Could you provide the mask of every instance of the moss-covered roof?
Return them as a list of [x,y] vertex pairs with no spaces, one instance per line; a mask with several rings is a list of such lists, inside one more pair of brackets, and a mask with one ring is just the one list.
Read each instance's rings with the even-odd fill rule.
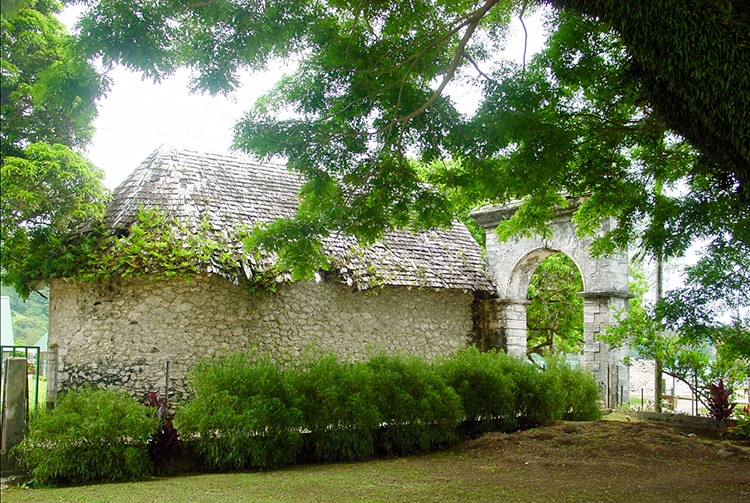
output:
[[[301,181],[283,165],[257,161],[245,157],[211,154],[162,146],[154,152],[115,190],[113,200],[108,208],[107,223],[111,228],[124,229],[132,224],[140,207],[159,208],[197,232],[201,222],[207,219],[212,232],[231,238],[237,230],[252,227],[255,223],[293,215],[297,206],[297,192]],[[387,232],[382,241],[366,248],[361,248],[353,237],[330,238],[325,243],[326,253],[332,257],[333,272],[353,287],[366,289],[376,284],[383,285],[445,288],[492,292],[494,288],[486,274],[480,248],[463,224],[456,222],[451,228],[413,233],[401,230]],[[206,264],[207,272],[230,277],[237,271],[226,271],[216,264]],[[236,243],[236,250],[242,249],[240,243]]]

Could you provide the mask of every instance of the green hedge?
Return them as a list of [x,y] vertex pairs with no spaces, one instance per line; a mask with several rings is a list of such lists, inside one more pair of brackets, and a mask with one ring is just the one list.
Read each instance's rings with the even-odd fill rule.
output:
[[199,364],[190,375],[192,399],[176,413],[175,423],[185,440],[207,469],[218,470],[271,467],[303,460],[348,461],[368,458],[375,453],[398,455],[439,449],[453,444],[463,435],[475,436],[490,431],[512,431],[559,419],[589,420],[599,418],[598,389],[591,375],[564,366],[552,358],[546,371],[499,351],[481,352],[475,348],[466,348],[433,365],[417,357],[377,354],[365,362],[348,363],[331,354],[314,354],[292,368],[267,359],[238,354]]
[[336,461],[341,460],[349,461],[371,457],[374,453],[374,435],[383,420],[375,399],[375,392],[372,385],[375,380],[372,370],[365,363],[342,363],[334,355],[322,355],[308,359],[295,373],[294,386],[305,429],[310,432],[305,436],[305,447],[304,452],[310,460]]
[[375,394],[375,404],[384,423],[378,430],[376,441],[376,448],[380,453],[398,455],[442,448],[457,442],[456,428],[464,416],[459,396],[439,375],[434,367],[415,357],[380,354],[371,358],[367,363],[375,378],[372,384]]
[[236,470],[248,468],[270,468],[296,461],[302,445],[302,414],[297,405],[297,397],[291,385],[292,373],[263,356],[234,353],[219,360],[200,362],[190,374],[191,398],[176,414],[174,424],[186,444],[208,470]]
[[[198,363],[189,373],[190,399],[177,409],[174,421],[183,443],[204,469],[218,471],[270,468],[305,461],[350,461],[368,458],[375,454],[398,455],[446,448],[465,435],[476,436],[493,430],[508,432],[557,419],[588,420],[599,418],[599,389],[590,374],[570,369],[552,357],[545,371],[504,353],[466,348],[434,364],[411,356],[378,354],[363,362],[349,363],[329,354],[314,354],[294,366],[278,363],[265,356],[238,353]],[[64,394],[53,411],[42,412],[32,420],[27,438],[14,452],[37,483],[128,480],[154,473],[147,449],[148,437],[156,431],[157,421],[153,411],[123,393],[111,391],[86,391]]]
[[[516,402],[516,396],[518,392],[517,375],[509,372],[505,360],[507,355],[493,351],[483,353],[473,346],[455,353],[438,365],[438,372],[452,389],[459,395],[462,404],[464,421],[463,432],[473,436],[477,436],[490,431],[512,431],[518,428],[518,408]],[[526,367],[526,363],[519,366]]]
[[31,476],[33,483],[43,485],[63,482],[78,483],[94,481],[120,481],[137,479],[153,473],[153,466],[149,458],[147,444],[150,435],[155,432],[158,421],[152,410],[139,403],[126,393],[111,390],[68,391],[60,397],[54,409],[38,411],[31,420],[26,437],[13,451],[21,468],[26,469]]
[[574,370],[564,364],[561,358],[557,360],[547,357],[547,368],[545,372],[556,375],[562,410],[557,411],[556,418],[574,421],[585,421],[596,420],[601,417],[600,402],[599,404],[600,394],[599,386],[591,375],[585,372]]

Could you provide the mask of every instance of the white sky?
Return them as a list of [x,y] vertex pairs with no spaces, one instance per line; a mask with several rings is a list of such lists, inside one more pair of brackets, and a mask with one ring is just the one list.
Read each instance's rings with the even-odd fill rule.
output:
[[[93,140],[86,153],[88,159],[105,171],[104,184],[112,190],[153,151],[163,144],[217,153],[228,153],[231,145],[233,126],[253,104],[255,100],[269,89],[286,69],[277,68],[265,74],[248,75],[242,79],[242,86],[230,97],[190,94],[188,90],[189,72],[184,69],[158,84],[142,79],[140,75],[121,67],[116,67],[108,73],[112,83],[110,93],[99,102],[99,114],[94,124],[96,129]],[[525,22],[529,35],[527,59],[541,48],[543,40],[541,18],[539,14]],[[508,44],[508,56],[520,62],[523,55],[523,34],[520,22],[515,20],[512,33],[513,41]],[[73,6],[62,12],[61,19],[72,30],[81,10],[81,6]]]

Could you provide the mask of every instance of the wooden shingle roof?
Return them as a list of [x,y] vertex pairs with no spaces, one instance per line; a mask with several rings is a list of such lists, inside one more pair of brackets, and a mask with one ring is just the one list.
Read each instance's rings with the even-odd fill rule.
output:
[[[128,228],[133,222],[140,207],[161,209],[174,218],[197,230],[202,219],[208,218],[211,230],[230,237],[238,229],[251,228],[255,223],[293,215],[297,206],[297,192],[300,186],[300,180],[283,165],[258,161],[243,157],[202,153],[184,149],[174,149],[162,146],[154,152],[116,189],[106,217],[108,226],[114,229]],[[451,228],[414,233],[399,230],[387,232],[382,241],[366,248],[361,248],[353,237],[331,238],[325,242],[325,252],[332,257],[333,272],[355,288],[366,289],[374,284],[383,285],[443,288],[494,292],[494,287],[486,274],[480,248],[463,224],[456,222]],[[207,271],[229,277],[235,272],[221,270],[217,265],[207,265]]]

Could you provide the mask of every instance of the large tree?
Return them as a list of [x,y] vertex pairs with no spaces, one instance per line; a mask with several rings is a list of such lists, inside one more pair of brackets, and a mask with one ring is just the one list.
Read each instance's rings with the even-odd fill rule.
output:
[[[78,30],[81,42],[90,55],[136,68],[157,79],[182,65],[194,69],[194,88],[225,93],[236,88],[240,68],[263,69],[285,58],[295,61],[296,69],[250,111],[236,129],[236,147],[263,155],[279,155],[307,178],[297,218],[273,224],[273,234],[259,235],[259,243],[297,258],[316,254],[315,240],[334,231],[351,232],[365,239],[375,238],[390,226],[430,226],[446,224],[452,217],[451,202],[498,202],[522,198],[523,207],[501,232],[548,232],[544,226],[552,207],[566,203],[561,194],[590,197],[575,214],[581,232],[591,232],[608,216],[618,219],[618,227],[596,243],[595,251],[602,252],[634,244],[661,258],[682,254],[695,239],[726,243],[710,249],[724,253],[750,241],[750,5],[745,0],[672,0],[625,2],[621,0],[457,0],[364,1],[228,0],[188,3],[178,0],[89,0]],[[496,59],[510,19],[544,4],[553,7],[552,34],[546,51],[521,66]],[[461,114],[446,92],[449,85],[476,87],[483,96],[475,114]],[[429,184],[423,183],[424,164],[431,164]]]
[[13,285],[24,298],[34,289],[34,281],[45,278],[32,276],[38,269],[34,264],[52,264],[64,254],[64,244],[72,231],[79,229],[84,221],[102,215],[108,193],[102,185],[103,172],[84,159],[79,150],[90,141],[93,130],[92,122],[96,115],[96,100],[107,90],[107,82],[77,49],[74,39],[54,16],[62,8],[58,2],[46,0],[9,2],[7,11],[4,2],[0,35],[2,43],[1,62],[2,89],[0,95],[0,252],[2,259],[0,278],[4,283]]
[[21,2],[18,10],[3,9],[1,35],[2,86],[0,93],[0,117],[2,124],[0,139],[3,157],[23,157],[23,148],[34,142],[57,143],[79,148],[88,144],[93,133],[93,121],[96,116],[96,101],[106,89],[106,81],[78,51],[73,38],[55,15],[61,8],[60,2],[52,0],[36,0],[25,6]]

